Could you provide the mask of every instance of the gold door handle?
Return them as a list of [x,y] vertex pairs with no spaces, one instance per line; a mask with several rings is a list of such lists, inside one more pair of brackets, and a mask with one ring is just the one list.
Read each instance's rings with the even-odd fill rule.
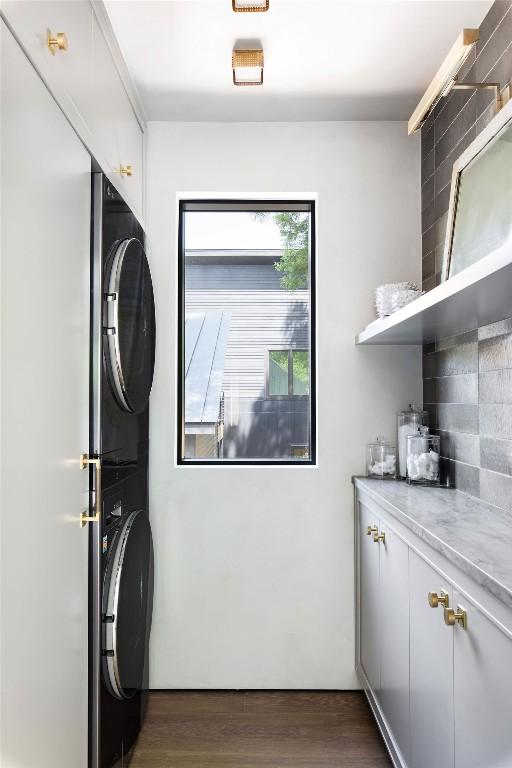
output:
[[133,170],[132,165],[128,164],[126,165],[120,165],[119,169],[118,170],[121,176],[125,176],[130,177],[133,175]]
[[68,40],[66,34],[63,32],[59,32],[53,35],[49,29],[47,31],[47,46],[54,57],[57,50],[62,51],[68,51]]
[[457,611],[449,608],[444,608],[444,621],[447,626],[453,626],[458,623],[463,629],[467,630],[467,612],[461,606],[457,606]]
[[378,527],[370,525],[367,528],[367,535],[370,536],[373,534],[378,533]]
[[80,513],[80,527],[82,528],[89,522],[100,522],[102,505],[101,472],[102,471],[100,458],[93,458],[85,454],[80,455],[80,469],[82,470],[86,469],[89,465],[94,465],[95,469],[95,514],[92,516],[88,515],[87,511]]
[[449,596],[443,589],[439,593],[435,592],[428,592],[428,600],[429,606],[436,609],[439,605],[443,605],[445,608],[449,608]]
[[378,543],[380,542],[384,544],[385,542],[385,532],[381,532],[380,534],[378,533],[374,533],[373,537],[373,541],[374,543]]

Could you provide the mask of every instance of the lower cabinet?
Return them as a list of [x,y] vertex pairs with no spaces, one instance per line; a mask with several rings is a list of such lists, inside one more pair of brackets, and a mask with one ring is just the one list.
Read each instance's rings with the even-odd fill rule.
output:
[[437,559],[435,565],[430,559],[425,545],[416,537],[393,527],[393,519],[373,503],[366,505],[358,496],[356,505],[357,525],[357,634],[356,665],[395,765],[399,768],[512,768],[512,613],[498,611],[500,620],[489,610],[471,595],[471,587],[451,580],[445,574]]
[[372,689],[377,693],[380,689],[380,646],[375,642],[375,638],[380,636],[379,623],[379,593],[378,589],[379,577],[379,548],[373,541],[373,533],[378,531],[378,527],[374,526],[373,519],[365,507],[361,508],[359,531],[359,545],[361,554],[360,563],[360,589],[361,593],[360,608],[360,623],[361,627],[360,636],[360,659],[361,665]]
[[[451,587],[432,568],[427,562],[411,550],[409,554],[410,614],[410,683],[411,757],[410,765],[419,768],[453,768],[453,645],[452,634],[444,621],[444,603],[452,604]],[[441,599],[436,608],[429,605],[428,594],[436,592],[432,602]]]
[[512,640],[509,630],[459,592],[454,589],[453,602],[455,610],[459,607],[467,613],[467,631],[457,631],[453,633],[454,684],[455,768],[510,768],[512,764]]
[[380,551],[380,587],[379,591],[380,623],[381,671],[380,700],[383,712],[393,734],[403,761],[407,764],[409,760],[410,745],[409,698],[409,610],[408,587],[408,548],[404,541],[388,526],[380,522],[380,529]]

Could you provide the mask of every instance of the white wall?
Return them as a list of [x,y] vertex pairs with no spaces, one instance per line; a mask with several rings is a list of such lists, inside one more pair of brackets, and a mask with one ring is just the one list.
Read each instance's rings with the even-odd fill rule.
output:
[[[421,401],[421,366],[418,348],[355,348],[354,335],[373,317],[372,296],[374,286],[385,281],[420,279],[419,141],[408,137],[403,123],[184,124],[150,123],[148,138],[148,245],[157,303],[157,364],[151,404],[150,504],[155,546],[156,580],[151,652],[151,686],[157,688],[357,688],[354,671],[353,526],[352,474],[363,472],[365,443],[379,434],[394,436],[396,411],[412,401]],[[308,193],[317,195],[318,333],[318,468],[175,467],[175,412],[177,193],[212,195],[295,197]]]

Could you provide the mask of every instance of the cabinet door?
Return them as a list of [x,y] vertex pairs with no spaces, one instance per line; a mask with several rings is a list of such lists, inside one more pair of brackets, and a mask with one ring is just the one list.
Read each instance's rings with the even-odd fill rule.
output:
[[79,454],[88,448],[89,300],[90,158],[5,24],[1,21],[1,196],[2,208],[1,255],[1,311],[2,337],[1,440],[2,468],[1,508],[2,570],[2,738],[0,763],[6,767],[83,768],[87,765],[88,681],[88,572],[87,553],[88,529],[79,527],[79,513],[88,507],[88,474],[79,469]]
[[410,673],[411,767],[419,768],[452,768],[453,764],[453,630],[445,625],[442,604],[435,608],[430,607],[427,593],[445,590],[452,605],[451,588],[429,564],[411,550],[409,555],[410,603]]
[[380,704],[395,741],[402,755],[404,764],[409,763],[409,598],[408,565],[409,550],[407,544],[388,526],[381,524],[381,535],[385,534],[385,540],[379,544],[380,554],[380,587],[379,592],[381,657],[380,666]]
[[[90,118],[98,145],[104,156],[98,159],[119,191],[138,216],[142,216],[143,162],[143,135],[112,57],[109,47],[98,22],[95,17],[93,25],[93,81],[96,100],[94,112]],[[121,175],[119,167],[128,165],[132,167],[132,176]]]
[[377,694],[380,687],[380,645],[379,622],[379,545],[373,541],[373,535],[366,535],[369,527],[378,528],[379,521],[374,514],[364,506],[360,505],[359,523],[360,571],[359,569],[360,586],[360,662],[372,689]]
[[456,624],[452,629],[454,644],[454,701],[455,723],[455,768],[510,768],[512,764],[512,640],[506,629],[496,623],[454,590],[454,609],[460,604],[467,612],[467,630]]
[[[89,0],[72,0],[72,2],[60,0],[2,0],[2,10],[25,49],[65,112],[77,127],[84,141],[88,143],[91,138],[90,114],[94,106],[94,95],[92,89],[92,34],[93,10]],[[69,50],[57,50],[52,54],[47,44],[47,33],[49,29],[53,33],[62,32],[66,34]]]

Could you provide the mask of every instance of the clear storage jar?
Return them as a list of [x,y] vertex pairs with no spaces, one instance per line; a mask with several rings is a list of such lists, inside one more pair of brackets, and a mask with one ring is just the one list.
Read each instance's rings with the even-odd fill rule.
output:
[[414,405],[410,405],[408,410],[398,412],[398,427],[397,431],[398,441],[398,476],[404,480],[407,475],[407,440],[409,436],[413,436],[417,434],[420,427],[429,425],[429,416],[428,412],[421,409]]
[[385,439],[378,436],[376,442],[367,445],[367,476],[380,479],[394,479],[396,476],[396,446],[384,440]]
[[412,484],[431,485],[436,486],[440,484],[440,440],[439,436],[429,434],[428,427],[420,427],[416,435],[412,435],[407,438],[407,483]]

